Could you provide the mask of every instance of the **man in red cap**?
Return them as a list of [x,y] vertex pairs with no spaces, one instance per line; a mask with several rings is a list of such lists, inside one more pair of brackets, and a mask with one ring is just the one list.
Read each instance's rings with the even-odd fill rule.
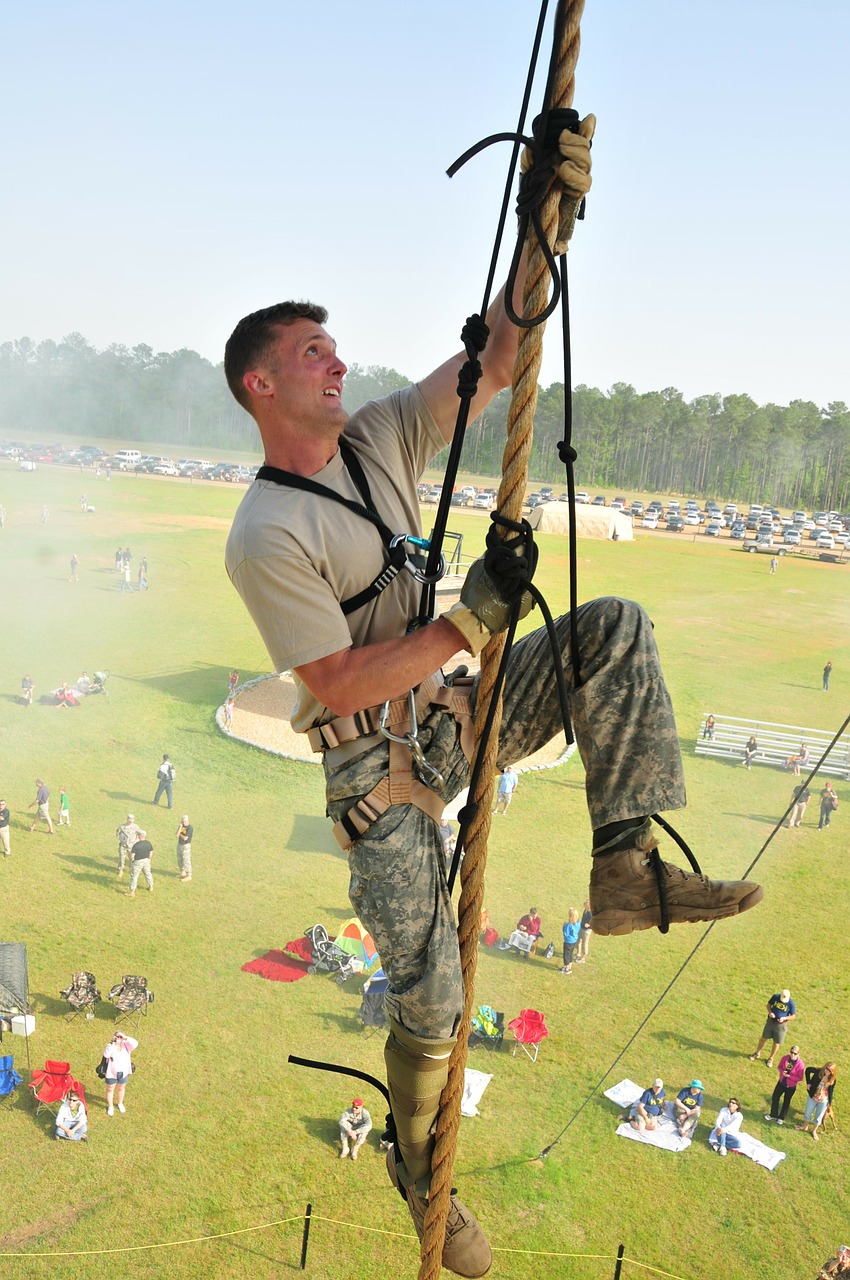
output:
[[[344,1158],[350,1154],[352,1160],[356,1160],[360,1149],[372,1128],[372,1122],[369,1112],[364,1108],[362,1099],[355,1098],[350,1107],[344,1111],[339,1121],[341,1148],[340,1159]],[[349,1151],[349,1142],[351,1146]]]

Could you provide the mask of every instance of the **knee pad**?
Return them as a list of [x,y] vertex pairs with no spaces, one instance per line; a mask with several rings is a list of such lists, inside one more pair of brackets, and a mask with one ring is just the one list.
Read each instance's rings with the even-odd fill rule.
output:
[[392,1113],[395,1121],[399,1151],[411,1179],[415,1181],[430,1173],[430,1162],[433,1146],[433,1128],[439,1109],[441,1094],[447,1080],[449,1059],[455,1041],[431,1041],[417,1038],[391,1018],[390,1033],[385,1048],[385,1058]]

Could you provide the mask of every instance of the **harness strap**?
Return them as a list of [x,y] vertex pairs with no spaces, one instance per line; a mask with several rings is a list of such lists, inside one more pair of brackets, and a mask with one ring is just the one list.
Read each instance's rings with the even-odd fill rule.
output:
[[[394,803],[411,803],[429,816],[436,824],[440,823],[445,805],[442,797],[410,775],[410,798],[404,802],[390,799],[391,782],[389,777],[383,778],[372,791],[352,806],[338,823],[333,826],[333,835],[344,852],[348,852],[354,842],[364,836],[369,829]],[[410,760],[408,751],[408,766]]]
[[[382,704],[358,711],[347,717],[340,717],[307,731],[307,736],[314,752],[319,752],[378,732]],[[437,696],[444,689],[442,672],[437,672],[421,683],[414,697],[418,717],[431,702],[439,700]],[[408,695],[390,702],[387,723],[391,729],[406,721],[409,713]]]
[[385,547],[389,562],[368,586],[339,605],[345,616],[360,608],[381,593],[405,566],[407,555],[401,542],[392,545],[395,536],[379,515],[372,499],[368,482],[359,459],[349,445],[340,441],[340,451],[343,461],[362,499],[362,504],[347,498],[317,481],[285,470],[264,464],[257,472],[257,479],[291,487],[333,500],[375,526]]

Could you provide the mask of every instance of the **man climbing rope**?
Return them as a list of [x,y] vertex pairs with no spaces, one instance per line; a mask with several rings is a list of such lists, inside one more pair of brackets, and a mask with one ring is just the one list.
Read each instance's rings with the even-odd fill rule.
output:
[[[404,1195],[420,1235],[427,1201],[433,1129],[463,1002],[457,940],[439,824],[443,808],[468,782],[468,731],[478,689],[443,683],[439,669],[463,649],[475,653],[509,621],[509,606],[497,582],[478,565],[470,572],[459,603],[431,624],[406,632],[418,606],[414,574],[393,567],[392,534],[420,536],[416,481],[453,433],[461,353],[419,383],[361,408],[350,418],[341,404],[345,367],[325,327],[325,309],[306,303],[280,303],[242,319],[226,345],[225,372],[232,392],[258,423],[267,462],[240,505],[227,543],[226,568],[262,636],[277,671],[293,669],[299,696],[291,721],[323,752],[328,806],[339,841],[349,851],[351,903],[374,937],[390,985],[386,1001],[391,1027],[385,1055],[396,1137],[388,1155],[388,1174]],[[659,860],[649,814],[685,806],[685,793],[677,732],[648,617],[636,603],[604,598],[580,606],[578,616],[582,685],[572,689],[568,617],[556,621],[594,834],[590,894],[594,932],[617,935],[662,924],[661,883],[670,923],[715,920],[745,911],[762,899],[761,887],[749,882],[716,882]],[[521,759],[542,746],[563,727],[548,639],[541,629],[513,647],[504,693],[500,758]],[[474,409],[479,413],[510,380],[518,340],[499,294],[486,315],[490,334]],[[442,1264],[462,1276],[482,1276],[490,1264],[490,1247],[473,1215],[453,1198]]]

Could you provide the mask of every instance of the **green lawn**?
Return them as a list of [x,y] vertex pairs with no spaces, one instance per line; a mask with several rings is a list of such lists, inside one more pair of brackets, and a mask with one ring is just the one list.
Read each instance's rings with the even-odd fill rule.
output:
[[[0,1250],[4,1276],[91,1280],[126,1264],[135,1277],[271,1279],[299,1269],[299,1221],[214,1242],[172,1244],[298,1217],[309,1200],[323,1219],[313,1226],[307,1274],[343,1280],[416,1275],[415,1241],[355,1230],[342,1221],[410,1237],[411,1225],[384,1172],[375,1140],[356,1165],[336,1161],[336,1119],[359,1085],[285,1064],[290,1051],[382,1073],[382,1036],[364,1039],[357,1020],[359,985],[316,976],[288,986],[241,973],[241,964],[322,921],[331,931],[349,915],[346,866],[325,821],[319,768],[277,760],[221,737],[213,722],[234,665],[246,679],[269,670],[266,655],[223,571],[223,540],[242,489],[114,475],[111,482],[47,467],[26,475],[2,465],[0,495],[8,514],[0,545],[5,625],[0,639],[2,791],[12,810],[13,858],[0,866],[1,940],[26,942],[37,1028],[29,1044],[33,1065],[65,1056],[89,1090],[91,1140],[86,1148],[51,1142],[44,1115],[35,1120],[26,1089],[0,1117]],[[850,1005],[843,933],[850,902],[846,871],[846,784],[837,784],[843,805],[829,831],[817,834],[813,802],[802,830],[779,833],[756,868],[766,899],[755,912],[717,927],[607,1081],[662,1077],[675,1090],[699,1074],[711,1113],[734,1091],[742,1100],[747,1129],[789,1153],[773,1175],[744,1159],[717,1160],[699,1140],[678,1157],[615,1138],[615,1107],[602,1097],[590,1102],[544,1163],[533,1158],[561,1132],[702,936],[697,928],[592,941],[590,962],[565,979],[554,964],[481,949],[477,997],[514,1016],[525,1005],[544,1010],[551,1032],[538,1061],[477,1053],[470,1064],[494,1074],[477,1119],[463,1121],[456,1178],[498,1248],[612,1256],[622,1240],[628,1256],[686,1278],[810,1275],[846,1234],[847,1145],[843,1078],[835,1097],[840,1130],[820,1143],[762,1122],[775,1074],[749,1062],[770,993],[789,985],[800,1009],[793,1032],[808,1063],[837,1058],[843,1076]],[[634,543],[580,543],[581,595],[622,594],[644,601],[653,617],[683,740],[690,806],[678,825],[712,875],[738,876],[752,860],[789,800],[791,776],[693,757],[697,724],[706,710],[832,730],[846,716],[850,642],[847,569],[786,558],[771,578],[766,558],[733,553],[730,542],[639,536]],[[509,815],[493,828],[486,905],[503,934],[534,901],[550,937],[586,894],[589,836],[580,763],[525,777]],[[107,1119],[95,1067],[111,1031],[112,1005],[101,1006],[95,1022],[66,1025],[58,993],[79,966],[93,970],[104,992],[126,972],[145,972],[157,998],[141,1027],[126,1116]],[[154,840],[156,890],[128,900],[116,878],[114,829],[130,809]],[[71,711],[19,706],[13,697],[26,670],[41,691],[105,666],[110,694]],[[609,1277],[614,1264],[497,1253],[493,1277]],[[51,837],[27,831],[37,775],[71,796],[72,826]],[[565,605],[566,544],[544,535],[538,580],[555,610]],[[112,565],[118,544],[149,558],[149,593],[121,595]],[[184,809],[195,823],[193,884],[178,882],[173,832]],[[152,808],[156,767],[165,750],[176,764],[175,811]],[[487,522],[452,512],[471,552]],[[84,1251],[152,1244],[167,1247],[117,1258]],[[9,1035],[1,1048],[26,1067],[25,1042]],[[820,691],[820,672],[828,657],[835,664],[831,693]],[[81,558],[80,583],[68,583],[73,551]],[[80,513],[83,486],[97,511]],[[367,1106],[379,1117],[380,1099],[366,1090]]]

